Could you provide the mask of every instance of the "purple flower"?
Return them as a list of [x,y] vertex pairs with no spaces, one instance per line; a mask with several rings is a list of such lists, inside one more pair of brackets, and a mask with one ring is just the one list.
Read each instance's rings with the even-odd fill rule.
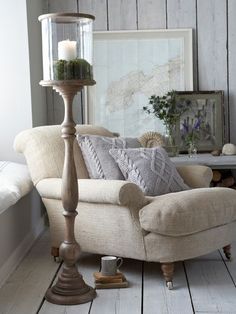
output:
[[182,124],[184,133],[188,133],[189,131],[189,127],[187,123],[186,118]]
[[194,127],[193,125],[193,129],[199,129],[201,124],[201,120],[198,118],[195,122]]

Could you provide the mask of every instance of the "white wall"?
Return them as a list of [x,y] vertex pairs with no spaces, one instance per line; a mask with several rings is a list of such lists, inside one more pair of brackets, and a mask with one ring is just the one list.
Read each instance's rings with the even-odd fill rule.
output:
[[[41,14],[41,0],[35,0],[28,1],[24,0],[15,1],[11,0],[6,1],[0,0],[2,3],[0,13],[0,87],[1,96],[0,105],[0,160],[7,160],[18,161],[23,160],[22,156],[15,153],[12,147],[15,135],[26,128],[30,128],[34,125],[46,124],[46,114],[44,114],[45,102],[44,96],[45,92],[38,84],[41,77],[41,51],[40,24],[37,20],[37,15]],[[28,34],[27,10],[30,16],[29,23],[30,29]],[[32,61],[32,65],[30,68],[30,61]]]
[[31,95],[32,112],[33,124],[34,127],[47,124],[47,118],[46,95],[46,88],[39,85],[39,81],[43,79],[42,54],[41,24],[38,20],[38,16],[42,14],[43,10],[43,1],[39,0],[27,0],[27,10],[28,32],[29,53],[30,67]]

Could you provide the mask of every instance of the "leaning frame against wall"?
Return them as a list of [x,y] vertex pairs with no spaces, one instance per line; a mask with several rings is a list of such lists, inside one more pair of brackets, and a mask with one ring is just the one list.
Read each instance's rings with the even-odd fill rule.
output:
[[193,68],[192,45],[192,29],[173,29],[169,30],[120,31],[104,32],[94,32],[94,73],[97,83],[96,87],[89,87],[87,93],[87,113],[85,119],[86,122],[106,127],[119,133],[123,136],[137,136],[142,134],[147,131],[153,131],[164,132],[164,128],[161,121],[145,114],[142,109],[147,103],[149,97],[153,94],[157,94],[162,95],[168,91],[173,89],[178,90],[193,90]]
[[187,106],[188,110],[181,115],[180,120],[180,140],[179,147],[180,151],[185,152],[187,151],[187,140],[191,138],[197,148],[198,152],[210,152],[214,150],[221,150],[224,143],[224,93],[221,89],[217,91],[197,91],[193,92],[179,91],[177,94],[177,103]]

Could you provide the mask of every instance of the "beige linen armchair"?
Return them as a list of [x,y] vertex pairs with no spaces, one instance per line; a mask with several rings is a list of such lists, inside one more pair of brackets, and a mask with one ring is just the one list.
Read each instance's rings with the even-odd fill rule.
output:
[[[146,197],[138,186],[130,182],[114,180],[99,180],[89,179],[87,170],[77,140],[74,144],[74,153],[79,185],[79,195],[78,214],[75,225],[75,236],[83,251],[94,253],[113,255],[147,261],[160,262],[168,287],[171,288],[175,261],[193,258],[224,247],[228,257],[230,256],[229,245],[236,237],[236,191],[225,188],[208,188],[212,177],[212,172],[210,168],[203,166],[193,166],[179,167],[178,170],[187,185],[195,189],[153,197]],[[33,182],[42,198],[47,210],[50,226],[52,256],[58,256],[58,249],[64,238],[65,225],[62,213],[63,209],[61,199],[61,180],[64,158],[64,143],[61,137],[61,126],[43,126],[21,132],[15,139],[15,150],[24,154],[26,159]],[[76,130],[81,134],[93,134],[112,137],[113,133],[103,128],[89,125],[79,125]]]

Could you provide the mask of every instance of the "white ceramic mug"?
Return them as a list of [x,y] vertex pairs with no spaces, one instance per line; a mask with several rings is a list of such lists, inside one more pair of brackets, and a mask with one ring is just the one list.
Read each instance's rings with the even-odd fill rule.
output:
[[122,264],[123,263],[123,259],[119,257],[111,256],[103,256],[101,259],[101,271],[102,275],[107,276],[115,276],[117,273],[117,271]]

